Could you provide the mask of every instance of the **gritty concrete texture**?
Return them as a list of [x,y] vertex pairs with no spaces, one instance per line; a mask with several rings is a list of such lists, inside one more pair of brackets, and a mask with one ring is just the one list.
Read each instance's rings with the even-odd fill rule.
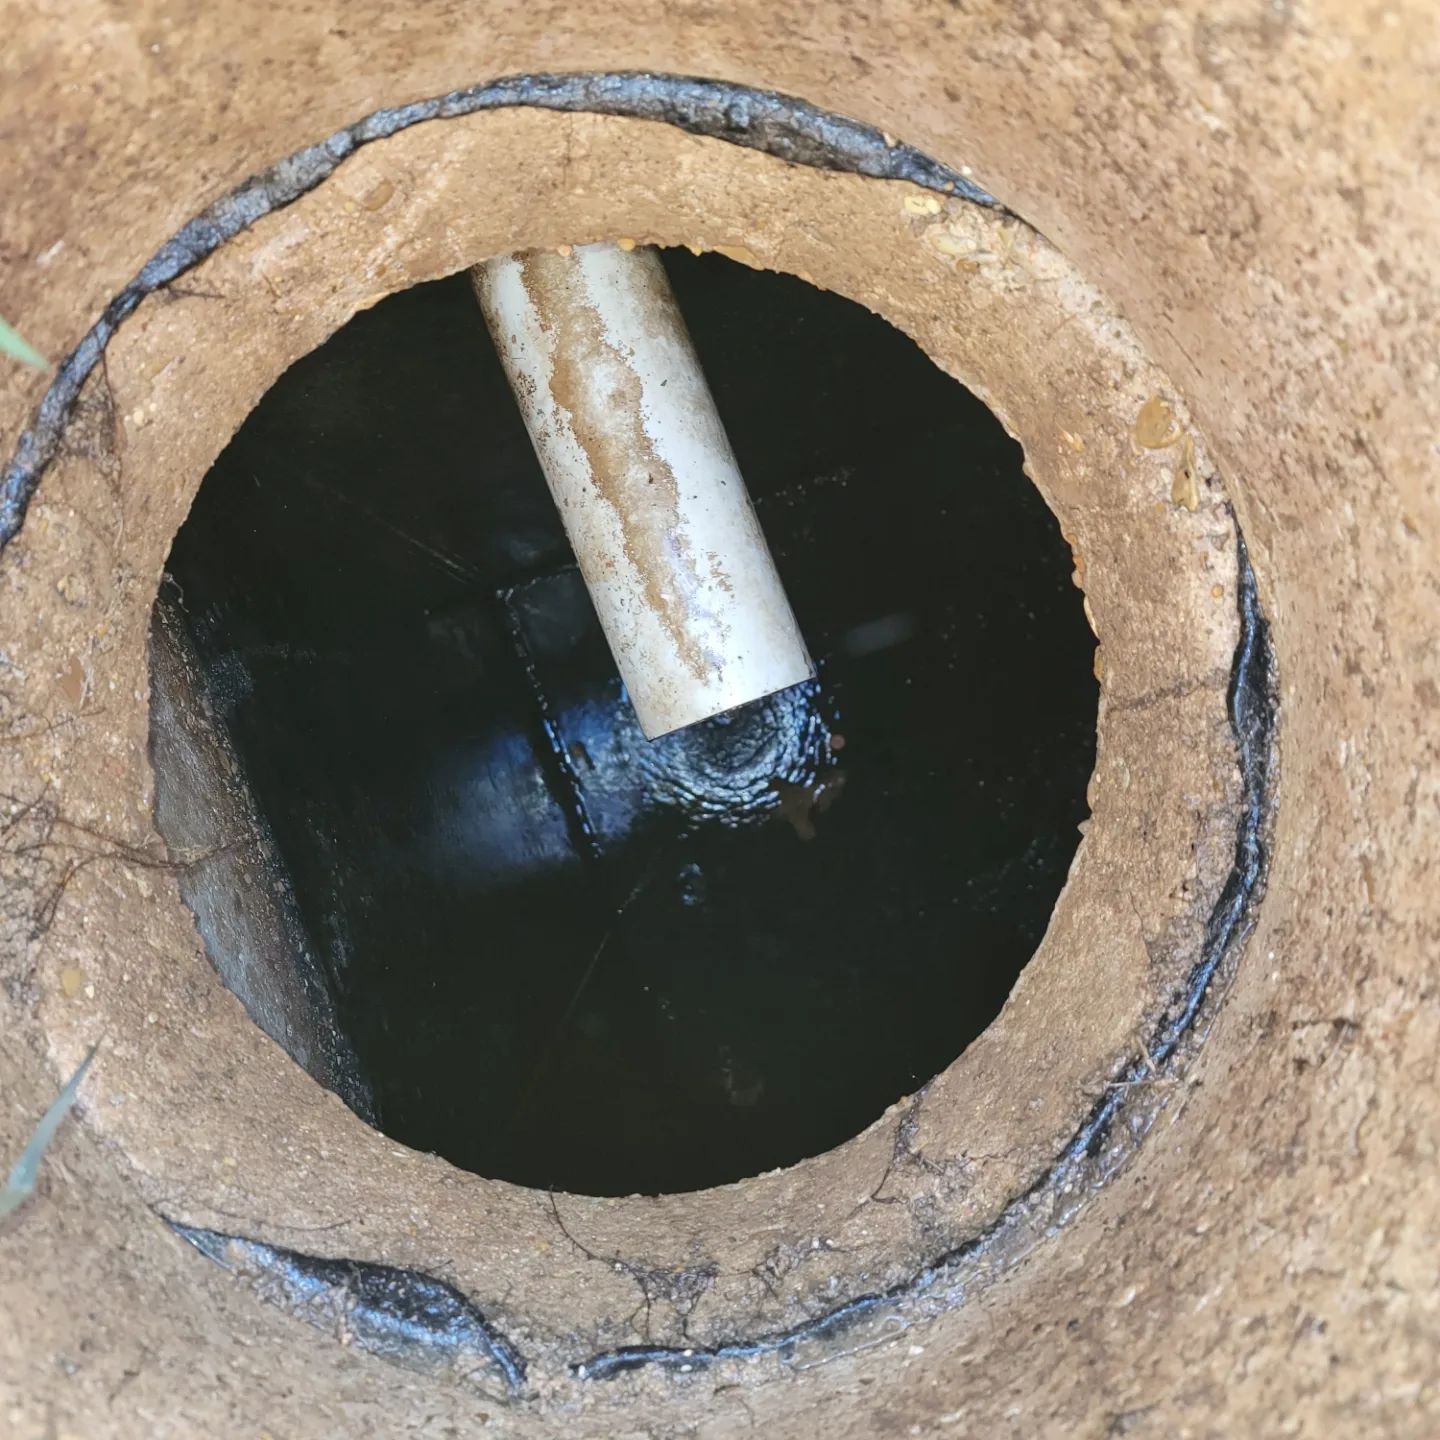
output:
[[[106,1042],[36,1199],[0,1231],[0,1422],[16,1435],[775,1434],[1433,1434],[1436,1408],[1435,944],[1437,653],[1436,234],[1440,44],[1430,6],[1093,6],[1067,13],[1005,5],[436,8],[89,6],[9,7],[0,112],[7,144],[0,308],[46,354],[62,355],[171,233],[243,177],[376,110],[510,73],[648,68],[772,87],[865,122],[979,181],[1004,212],[909,185],[808,169],[645,121],[512,110],[425,123],[371,145],[143,304],[116,335],[0,564],[0,878],[0,1141],[12,1155],[87,1042]],[[145,636],[164,552],[205,468],[276,373],[388,291],[511,249],[619,237],[703,246],[800,273],[878,309],[993,404],[1070,535],[1101,645],[1104,692],[1092,823],[1046,939],[997,1024],[921,1097],[832,1154],[734,1188],[655,1201],[549,1198],[461,1174],[378,1137],[293,1065],[218,984],[151,823]],[[580,1378],[567,1363],[620,1344],[723,1344],[898,1282],[1007,1214],[1161,1019],[1231,867],[1241,787],[1224,701],[1238,630],[1233,504],[1248,539],[1281,679],[1280,758],[1266,891],[1247,944],[1221,971],[1197,1042],[1149,1086],[1159,1115],[1127,1164],[1064,1211],[1066,1223],[967,1279],[957,1297],[780,1356]],[[425,1375],[368,1352],[338,1308],[310,1326],[180,1240],[161,1216],[313,1255],[425,1270],[469,1297],[533,1362],[518,1398],[485,1375]],[[0,432],[8,456],[48,381],[14,366],[0,372]]]
[[[785,167],[765,156],[612,117],[588,121],[595,167],[610,183],[546,205],[533,180],[563,166],[571,119],[512,110],[407,131],[237,239],[184,279],[192,298],[224,296],[229,318],[160,293],[145,302],[107,351],[101,411],[127,417],[121,473],[139,485],[123,539],[126,573],[157,578],[165,549],[209,461],[275,375],[374,295],[375,275],[401,286],[513,246],[627,232],[651,240],[719,246],[750,263],[777,263],[875,305],[998,406],[1027,448],[1032,474],[1061,516],[1100,636],[1106,695],[1090,830],[1049,934],[1000,1020],[944,1076],[847,1147],[774,1176],[695,1196],[622,1202],[549,1197],[478,1179],[384,1141],[341,1109],[260,1036],[209,973],[170,880],[135,867],[47,872],[40,893],[66,892],[34,954],[38,1014],[61,1056],[103,1028],[111,1037],[109,1084],[127,1103],[95,1106],[96,1123],[134,1165],[139,1193],[165,1219],[295,1249],[309,1236],[312,1254],[445,1272],[532,1358],[531,1383],[548,1407],[600,1393],[570,1366],[632,1346],[715,1347],[786,1331],[847,1301],[905,1286],[938,1258],[980,1237],[1034,1184],[1155,1034],[1190,970],[1232,861],[1239,804],[1237,754],[1225,702],[1239,631],[1235,528],[1216,476],[1178,399],[1102,301],[1041,238],[1004,214],[904,186]],[[104,748],[71,745],[68,730],[31,743],[14,793],[33,794],[35,765],[66,772],[66,819],[78,813],[77,794],[147,793],[148,770],[115,776]],[[24,555],[68,484],[97,468],[53,465],[12,552]],[[168,664],[156,667],[157,761],[176,747],[169,713],[193,713]],[[144,676],[147,621],[142,603],[103,662],[108,673]],[[200,914],[223,973],[240,972],[245,957]],[[102,949],[71,929],[101,911],[113,933]],[[116,931],[168,958],[138,972]],[[497,199],[484,209],[454,202],[484,181]],[[65,994],[67,972],[83,973],[96,993]],[[796,238],[785,217],[807,214],[814,234]],[[12,658],[29,675],[31,650],[18,636]],[[736,190],[754,194],[742,216],[728,215]],[[355,206],[354,184],[386,204]],[[278,928],[250,905],[251,929]],[[32,567],[16,583],[46,592]],[[185,406],[197,383],[208,403]],[[396,274],[397,244],[412,257]]]

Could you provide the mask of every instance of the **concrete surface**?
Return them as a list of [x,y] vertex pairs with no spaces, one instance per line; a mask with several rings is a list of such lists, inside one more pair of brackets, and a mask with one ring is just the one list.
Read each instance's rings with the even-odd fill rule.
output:
[[[979,180],[1020,222],[897,183],[821,173],[643,121],[512,111],[427,123],[370,147],[138,309],[89,386],[0,569],[0,884],[0,1153],[13,1154],[88,1039],[107,1043],[35,1199],[0,1235],[0,1414],[15,1435],[635,1434],[1048,1434],[1433,1434],[1436,1404],[1435,943],[1437,652],[1437,33],[1432,7],[1317,5],[727,7],[241,8],[83,3],[58,10],[8,6],[0,130],[7,136],[0,311],[46,354],[61,356],[171,233],[243,177],[374,110],[515,72],[649,68],[771,87],[865,121]],[[827,1157],[735,1188],[654,1202],[557,1202],[448,1171],[375,1136],[289,1064],[217,984],[150,825],[144,634],[164,550],[206,466],[272,377],[369,299],[508,249],[615,237],[702,245],[797,271],[873,305],[985,396],[1025,445],[1031,471],[1075,542],[1102,647],[1105,695],[1093,825],[1046,940],[1003,1016],[924,1099]],[[984,1229],[1049,1159],[1162,1007],[1225,877],[1238,794],[1222,703],[1236,614],[1227,497],[1250,544],[1281,677],[1279,788],[1265,901],[1210,1024],[1135,1157],[1062,1227],[938,1313],[905,1313],[895,1335],[793,1358],[584,1381],[562,1367],[660,1299],[662,1338],[683,1337],[701,1275],[716,1272],[708,1342],[821,1307],[826,1293],[902,1275],[932,1246]],[[536,1354],[532,1394],[511,1399],[484,1378],[418,1376],[362,1351],[345,1325],[307,1327],[177,1241],[157,1213],[329,1254],[442,1271]],[[48,380],[0,369],[0,428],[7,457]],[[769,1223],[785,1226],[778,1299],[750,1271]],[[906,1204],[837,1217],[897,1162]],[[798,1245],[849,1224],[862,1256]]]

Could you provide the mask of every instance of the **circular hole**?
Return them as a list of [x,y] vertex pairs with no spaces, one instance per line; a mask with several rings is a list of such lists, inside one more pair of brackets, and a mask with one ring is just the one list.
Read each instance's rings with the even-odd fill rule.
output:
[[[187,809],[222,804],[251,829],[265,883],[220,897],[191,880],[187,894],[214,962],[266,1030],[388,1135],[489,1177],[592,1194],[681,1192],[738,1179],[831,1149],[950,1063],[995,1016],[1042,934],[1076,848],[1095,743],[1094,651],[1065,543],[997,419],[902,335],[850,301],[710,255],[666,252],[666,265],[819,673],[816,682],[648,745],[639,734],[511,396],[463,276],[413,288],[358,316],[275,385],[215,464],[173,549],[158,609],[186,664],[156,668],[157,817],[171,847],[184,846]],[[165,733],[189,704],[226,758],[209,772],[173,763]]]

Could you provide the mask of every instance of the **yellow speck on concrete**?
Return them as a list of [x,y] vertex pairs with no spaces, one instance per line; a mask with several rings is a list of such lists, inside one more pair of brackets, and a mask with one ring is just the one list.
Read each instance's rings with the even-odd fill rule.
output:
[[760,263],[757,257],[748,247],[741,245],[718,244],[713,247],[716,252],[730,259],[753,268],[760,268]]
[[1195,448],[1193,438],[1186,434],[1182,445],[1181,459],[1172,482],[1172,502],[1193,513],[1198,507],[1200,498],[1199,483],[1195,457]]
[[1136,445],[1143,449],[1163,449],[1174,445],[1180,440],[1182,432],[1170,407],[1159,394],[1150,397],[1141,408],[1134,425],[1133,436]]

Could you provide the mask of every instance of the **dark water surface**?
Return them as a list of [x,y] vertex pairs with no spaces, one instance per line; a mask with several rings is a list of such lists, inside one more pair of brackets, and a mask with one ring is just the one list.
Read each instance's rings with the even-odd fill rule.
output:
[[1093,646],[1057,526],[1020,469],[1020,452],[985,408],[877,317],[800,282],[681,252],[665,258],[821,678],[816,683],[650,745],[639,734],[507,387],[463,277],[415,288],[362,315],[280,380],[217,462],[175,547],[170,568],[213,695],[274,834],[387,1134],[491,1177],[598,1194],[694,1189],[796,1161],[839,1144],[952,1060],[991,1021],[1042,933],[1075,849],[1094,748]]

